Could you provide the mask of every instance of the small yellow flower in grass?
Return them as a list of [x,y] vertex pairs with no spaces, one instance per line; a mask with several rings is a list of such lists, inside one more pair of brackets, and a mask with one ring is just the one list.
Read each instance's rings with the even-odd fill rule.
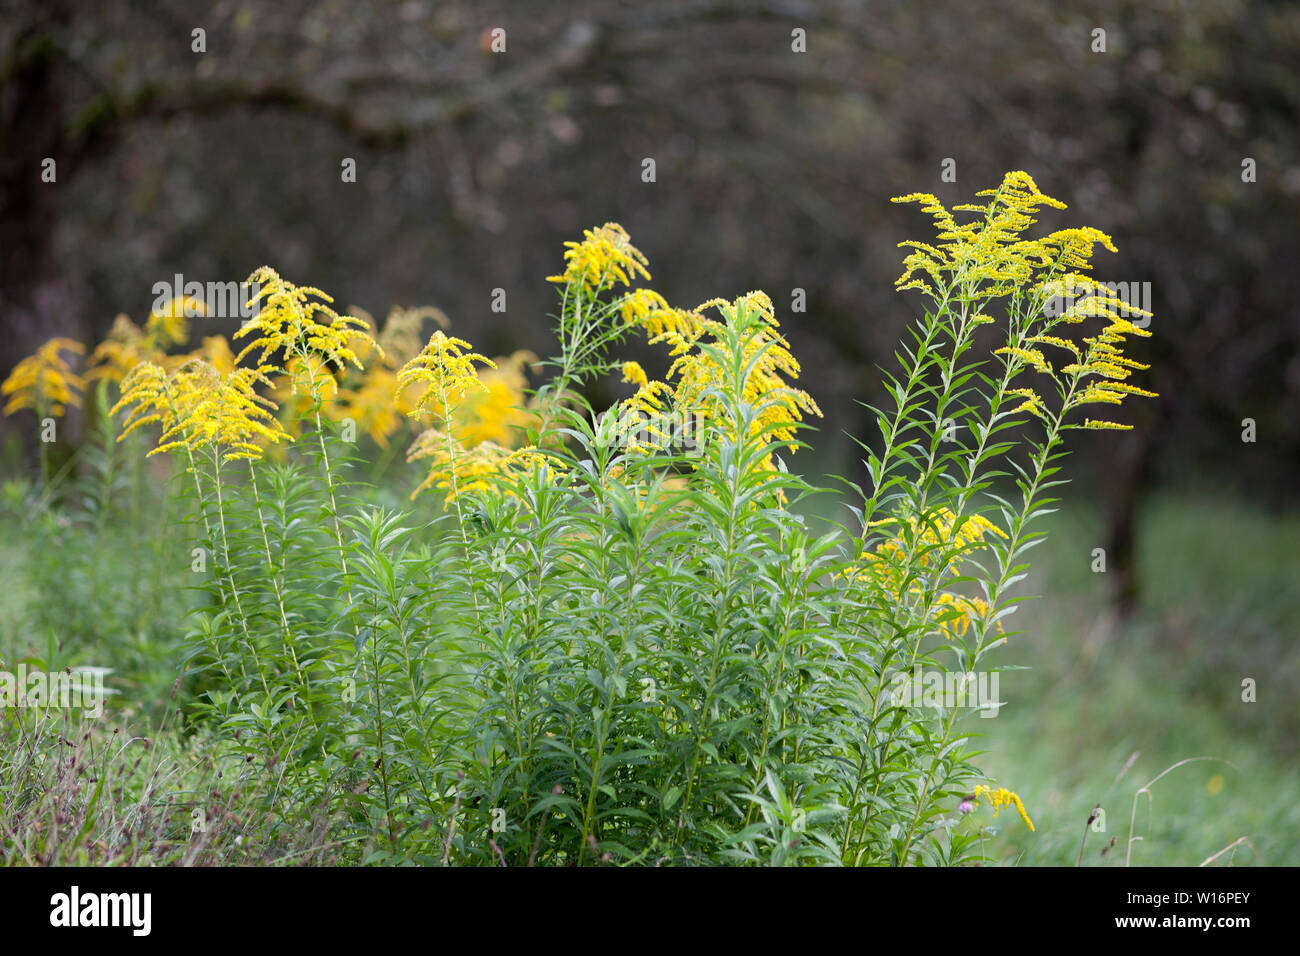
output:
[[0,395],[10,396],[3,412],[8,415],[22,409],[31,409],[39,414],[63,415],[69,405],[79,407],[86,384],[84,379],[73,372],[69,362],[60,354],[65,351],[80,355],[86,351],[80,342],[68,338],[56,337],[43,344],[35,354],[20,361],[0,387]]
[[982,796],[993,809],[996,817],[1002,808],[1014,806],[1021,817],[1033,832],[1035,827],[1025,811],[1021,798],[1015,793],[1004,788],[995,789],[985,785],[976,785],[974,796],[977,801]]
[[583,242],[565,242],[567,249],[564,255],[566,266],[564,274],[548,277],[547,281],[580,285],[587,290],[594,291],[613,286],[617,282],[628,286],[638,275],[649,280],[648,259],[631,243],[630,238],[621,225],[612,222],[595,229],[585,230]]

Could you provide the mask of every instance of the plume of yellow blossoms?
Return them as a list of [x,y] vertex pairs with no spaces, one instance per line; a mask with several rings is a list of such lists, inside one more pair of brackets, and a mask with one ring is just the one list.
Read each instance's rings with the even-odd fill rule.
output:
[[[896,203],[920,203],[938,229],[937,244],[909,241],[899,245],[912,250],[904,259],[904,272],[895,283],[899,290],[918,288],[940,305],[959,299],[973,303],[1015,294],[1027,301],[1031,315],[1055,297],[1068,297],[1071,305],[1036,334],[997,350],[1016,370],[1027,368],[1059,380],[1058,374],[1071,377],[1073,386],[1086,378],[1100,379],[1066,390],[1070,396],[1062,414],[1084,404],[1119,404],[1128,394],[1152,397],[1156,394],[1124,382],[1132,370],[1148,368],[1122,355],[1126,335],[1150,336],[1150,332],[1133,324],[1126,316],[1152,314],[1123,301],[1117,294],[1088,275],[1097,246],[1116,252],[1110,236],[1091,227],[1062,229],[1035,240],[1023,237],[1040,208],[1064,209],[1066,204],[1042,193],[1028,172],[1008,172],[999,188],[980,191],[987,203],[960,205],[949,211],[933,194],[917,193],[893,198]],[[1084,348],[1049,331],[1059,323],[1077,323],[1102,317],[1110,323],[1096,336],[1083,339]],[[1008,391],[1023,401],[1013,410],[1048,419],[1042,396],[1027,386]],[[1039,345],[1070,351],[1075,361],[1056,370]],[[1086,419],[1082,428],[1130,429],[1115,422]],[[975,213],[974,220],[958,224],[953,212]],[[976,314],[971,322],[993,321],[988,315]]]
[[1036,829],[1026,812],[1020,797],[1015,793],[1004,788],[995,789],[986,785],[977,785],[974,794],[974,799],[979,800],[982,796],[993,809],[996,817],[1002,808],[1014,806],[1019,814],[1032,832]]
[[357,347],[378,348],[368,331],[370,326],[362,319],[349,315],[339,315],[330,305],[332,298],[315,287],[298,287],[281,278],[272,268],[264,266],[252,272],[248,284],[260,286],[249,303],[263,302],[258,314],[235,333],[235,339],[257,332],[257,337],[246,345],[236,357],[237,363],[253,351],[261,350],[257,362],[259,368],[269,369],[268,359],[283,352],[286,361],[295,356],[307,362],[313,356],[339,367],[347,365],[362,368],[356,351]]
[[164,350],[169,347],[183,345],[189,340],[188,317],[192,315],[207,315],[207,305],[200,300],[187,296],[181,296],[172,299],[161,308],[152,311],[145,325],[145,335],[154,345]]
[[224,374],[213,365],[202,360],[192,360],[170,372],[150,361],[135,366],[122,381],[122,397],[110,413],[129,408],[120,440],[145,424],[158,423],[162,429],[158,445],[148,455],[183,447],[192,453],[213,447],[226,461],[261,458],[265,444],[274,444],[287,437],[274,416],[276,404],[256,393],[256,385],[270,386],[265,368],[238,367]]
[[[410,417],[432,413],[434,425],[419,435],[407,453],[407,461],[426,460],[430,471],[412,494],[412,499],[428,488],[443,491],[449,501],[468,492],[486,489],[498,475],[510,477],[547,464],[546,456],[534,447],[512,450],[503,446],[510,441],[516,412],[513,403],[522,398],[522,366],[535,357],[531,353],[516,352],[502,366],[472,351],[471,344],[437,330],[421,352],[405,364],[397,375],[396,394],[412,390]],[[500,372],[500,379],[488,377]]]
[[[1059,230],[1039,239],[1023,239],[1024,230],[1035,223],[1039,208],[1065,209],[1065,204],[1041,192],[1032,177],[1024,171],[1008,172],[999,188],[980,191],[977,195],[989,197],[988,203],[956,205],[951,212],[931,193],[915,193],[893,198],[894,203],[921,203],[923,211],[932,217],[938,230],[937,245],[913,241],[898,244],[913,251],[904,259],[905,272],[896,282],[897,289],[919,288],[937,302],[943,300],[939,290],[948,290],[957,280],[962,296],[972,301],[1003,296],[1022,288],[1034,295],[1057,272],[1086,270],[1096,244],[1115,252],[1110,236],[1090,227]],[[957,223],[954,212],[976,213],[974,220]]]
[[525,392],[527,381],[524,368],[539,360],[535,354],[526,350],[518,350],[507,357],[495,360],[490,368],[480,369],[478,376],[482,388],[470,392],[456,412],[455,434],[469,448],[490,441],[507,448],[515,448],[529,427],[535,427],[539,420],[535,411],[529,408]]
[[566,241],[565,271],[559,275],[547,277],[547,281],[577,286],[590,292],[595,292],[618,283],[629,285],[638,276],[649,279],[647,258],[632,244],[626,231],[617,223],[609,222],[598,228],[584,230],[584,239],[580,242]]
[[39,414],[63,415],[69,405],[79,408],[86,383],[82,377],[74,372],[62,353],[84,354],[85,348],[81,343],[68,338],[56,337],[44,343],[35,354],[20,361],[0,387],[0,396],[9,396],[4,411],[7,416],[23,409],[31,409]]
[[[355,337],[350,341],[363,370],[359,373],[345,369],[331,370],[317,356],[314,369],[329,371],[329,379],[318,376],[323,413],[336,421],[351,420],[379,446],[385,449],[413,407],[408,388],[398,388],[398,369],[421,351],[424,340],[420,333],[425,319],[432,319],[445,330],[451,324],[442,311],[433,307],[410,308],[392,307],[377,338]],[[299,415],[311,404],[310,391],[300,388],[304,380],[300,374],[295,387],[292,369],[279,377],[278,400],[296,390],[304,396],[294,404]],[[354,308],[371,325],[368,313]],[[303,359],[294,360],[301,366]]]
[[669,332],[691,339],[698,338],[702,331],[703,319],[697,312],[670,307],[660,294],[650,289],[642,288],[634,290],[623,297],[620,303],[620,312],[625,323],[642,328],[651,339]]
[[432,489],[443,492],[450,503],[458,496],[491,489],[500,477],[513,478],[535,469],[553,469],[553,461],[535,448],[507,449],[492,441],[484,441],[468,449],[441,429],[433,428],[421,433],[408,451],[407,461],[426,460],[429,468],[427,475],[411,495],[412,500],[424,491]]
[[412,409],[408,414],[415,416],[428,412],[448,431],[454,411],[472,389],[486,389],[479,377],[476,363],[491,368],[497,368],[492,360],[473,352],[470,343],[458,338],[450,337],[439,329],[432,336],[422,351],[405,364],[398,374],[398,388],[403,391],[411,387],[415,392]]
[[118,314],[106,337],[93,351],[90,358],[87,378],[94,380],[101,379],[120,382],[131,369],[143,362],[152,361],[161,363],[164,354],[126,314]]
[[88,379],[120,382],[131,369],[142,362],[149,361],[166,366],[180,364],[192,357],[204,355],[211,347],[211,339],[205,338],[203,348],[188,356],[168,356],[165,351],[170,347],[185,344],[189,338],[188,317],[192,314],[206,314],[206,305],[198,299],[182,296],[171,300],[161,308],[152,311],[143,329],[124,314],[119,314],[104,341],[97,346],[90,357]]
[[[761,291],[753,291],[732,302],[717,298],[688,313],[677,310],[657,310],[659,331],[649,341],[669,344],[673,360],[667,374],[668,382],[650,381],[637,363],[624,364],[624,380],[638,385],[638,392],[623,403],[624,408],[643,415],[651,430],[670,400],[676,414],[731,429],[728,435],[734,441],[734,426],[728,426],[717,391],[729,385],[732,373],[723,363],[726,329],[747,330],[743,342],[746,372],[740,399],[761,409],[749,429],[749,439],[766,443],[793,440],[797,426],[806,416],[823,414],[810,394],[790,384],[802,371],[780,332],[771,299]],[[759,467],[774,471],[772,453],[766,454]],[[703,312],[716,307],[722,320],[707,318]]]

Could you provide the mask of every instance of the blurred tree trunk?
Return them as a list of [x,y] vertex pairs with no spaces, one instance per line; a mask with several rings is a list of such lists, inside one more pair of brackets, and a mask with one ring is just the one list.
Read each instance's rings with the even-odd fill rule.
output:
[[[58,267],[55,240],[58,192],[72,168],[64,154],[63,103],[67,66],[48,30],[65,22],[69,12],[63,2],[49,4],[45,23],[21,34],[0,67],[0,171],[0,284],[0,316],[5,334],[0,337],[0,377],[6,376],[13,365],[53,335],[81,338],[82,322],[72,294]],[[42,181],[43,164],[47,158],[55,161],[56,182]]]
[[1118,618],[1127,619],[1137,610],[1141,597],[1141,585],[1137,563],[1138,537],[1137,523],[1151,475],[1152,457],[1148,429],[1137,429],[1120,440],[1106,495],[1106,552],[1108,556],[1108,568],[1112,577],[1112,601]]

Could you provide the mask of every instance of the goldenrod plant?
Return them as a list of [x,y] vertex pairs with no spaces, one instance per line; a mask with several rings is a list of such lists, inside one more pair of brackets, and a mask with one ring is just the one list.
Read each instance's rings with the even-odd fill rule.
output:
[[[953,865],[987,859],[980,802],[1030,831],[1033,800],[984,777],[969,737],[1004,701],[971,698],[1008,642],[1030,638],[1012,626],[1040,518],[1052,509],[1067,430],[1126,426],[1089,408],[1152,394],[1130,380],[1146,367],[1126,353],[1129,340],[1149,335],[1135,310],[1090,276],[1094,251],[1115,249],[1108,235],[1082,227],[1033,236],[1038,211],[1065,208],[1020,171],[951,211],[928,193],[899,197],[930,216],[937,236],[907,248],[898,288],[926,302],[899,349],[873,433],[860,439],[868,482],[851,485],[839,522],[811,519],[808,502],[845,493],[812,486],[791,467],[821,411],[768,295],[757,290],[681,308],[650,287],[649,260],[614,222],[567,244],[556,285],[555,355],[486,358],[434,310],[395,310],[379,332],[367,316],[337,313],[326,294],[261,268],[252,275],[260,311],[237,334],[239,353],[217,336],[174,358],[165,349],[185,344],[184,327],[158,319],[149,330],[121,322],[94,354],[101,397],[119,387],[120,433],[103,435],[109,445],[150,435],[151,451],[175,461],[158,536],[184,540],[184,573],[200,584],[181,661],[184,713],[220,765],[243,766],[262,852],[274,859],[328,843],[333,860],[441,865],[828,864]],[[56,339],[4,387],[25,405],[73,402],[78,383]],[[387,460],[408,422],[409,485],[367,481],[367,451]],[[633,334],[662,349],[658,376],[621,352]],[[624,391],[611,408],[592,408],[585,387],[603,375]],[[946,690],[919,703],[905,690],[913,674]]]

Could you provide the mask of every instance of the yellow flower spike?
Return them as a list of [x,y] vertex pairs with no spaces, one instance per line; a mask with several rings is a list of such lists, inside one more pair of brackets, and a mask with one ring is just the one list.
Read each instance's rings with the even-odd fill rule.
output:
[[1026,400],[1012,410],[1012,414],[1017,414],[1021,412],[1028,412],[1043,420],[1047,420],[1047,414],[1040,395],[1029,388],[1016,388],[1007,390],[1007,394],[1021,397]]
[[1015,793],[1004,788],[995,789],[986,785],[977,785],[973,796],[977,801],[982,796],[993,809],[996,818],[1001,808],[1014,806],[1019,814],[1032,832],[1036,829],[1026,812],[1020,797]]
[[188,318],[191,314],[206,315],[208,311],[205,302],[188,296],[180,296],[172,299],[161,308],[152,312],[145,324],[145,333],[150,343],[160,349],[185,344],[189,338],[189,329]]
[[121,397],[110,411],[110,416],[125,408],[130,407],[122,432],[116,440],[120,441],[138,428],[158,421],[168,428],[176,419],[175,406],[166,371],[156,363],[146,361],[137,364],[126,373],[121,381]]
[[119,441],[142,425],[157,423],[163,427],[157,445],[148,456],[183,447],[192,453],[213,446],[226,461],[261,458],[264,444],[273,444],[287,437],[274,417],[275,403],[255,393],[256,385],[270,385],[265,368],[237,368],[224,375],[213,365],[201,359],[193,359],[169,373],[156,363],[144,362],[132,369],[122,381],[122,397],[110,413],[130,407]]
[[1038,335],[1030,337],[1027,341],[1031,344],[1047,344],[1068,350],[1073,353],[1076,357],[1080,357],[1081,353],[1077,345],[1069,340],[1057,336],[1047,335]]
[[623,363],[622,370],[622,382],[636,385],[640,389],[648,387],[648,378],[643,368],[637,362],[631,361]]
[[[975,618],[988,614],[989,604],[981,598],[969,598],[947,592],[941,592],[937,597],[935,603],[938,609],[949,608],[949,616],[939,622],[940,629],[949,640],[955,640],[966,635],[970,629]],[[996,625],[998,633],[1006,633],[1000,621]]]
[[[960,570],[962,562],[991,535],[1007,540],[1007,534],[981,515],[967,515],[961,520],[947,507],[932,511],[925,520],[910,514],[904,522],[894,517],[869,522],[868,530],[889,525],[906,525],[906,532],[901,529],[858,558],[857,563],[847,572],[850,577],[870,575],[900,601],[907,594],[919,595],[924,589],[922,582],[914,577],[909,584],[903,578],[909,552],[916,554],[915,567],[925,569],[936,566],[936,556],[947,556],[942,569],[955,576]],[[959,600],[975,608],[981,607],[977,599],[940,596],[936,603],[954,605]]]
[[[773,305],[767,294],[754,290],[732,301],[713,299],[684,314],[689,319],[667,327],[650,339],[651,343],[663,342],[669,345],[673,361],[666,376],[671,385],[647,380],[633,397],[623,403],[624,408],[647,417],[652,435],[664,405],[662,399],[671,396],[676,412],[690,419],[716,423],[722,420],[722,407],[712,391],[728,382],[731,373],[699,344],[720,345],[729,325],[734,327],[743,315],[756,320],[754,330],[745,343],[747,376],[742,388],[742,399],[748,403],[765,405],[751,429],[751,437],[764,443],[793,440],[796,426],[808,414],[821,416],[821,411],[808,393],[787,383],[799,376],[800,368],[779,330]],[[760,467],[773,472],[776,468],[771,454],[764,455]],[[705,317],[706,309],[717,308],[722,320]]]
[[295,356],[304,359],[314,355],[340,368],[346,365],[362,368],[356,349],[382,351],[369,334],[369,325],[363,319],[348,315],[341,316],[328,304],[334,300],[320,290],[312,287],[297,287],[283,279],[272,269],[264,266],[252,273],[247,283],[260,287],[249,304],[262,303],[258,314],[233,335],[237,339],[257,332],[257,337],[236,356],[236,363],[252,352],[260,350],[257,362],[259,367],[267,366],[269,359],[282,351],[286,361]]
[[407,452],[407,461],[427,460],[429,464],[426,477],[410,496],[412,500],[425,490],[441,491],[449,503],[468,493],[488,491],[500,477],[517,477],[534,469],[545,469],[548,478],[559,472],[558,464],[536,448],[530,447],[511,451],[487,440],[472,448],[468,448],[439,428],[432,428],[420,434]]
[[1052,370],[1043,353],[1036,349],[1027,349],[1019,347],[1004,347],[995,350],[993,354],[1006,354],[1019,361],[1032,367],[1037,371],[1043,373],[1050,373]]
[[46,342],[32,355],[20,361],[0,387],[0,396],[10,396],[3,412],[8,415],[22,409],[30,409],[40,414],[64,415],[67,406],[79,407],[86,384],[85,379],[73,372],[71,366],[61,353],[66,351],[79,355],[85,354],[85,347],[79,342],[68,338],[56,337]]
[[[912,251],[904,258],[904,272],[895,283],[899,291],[918,287],[934,298],[934,289],[949,286],[947,275],[960,275],[972,301],[997,297],[1027,286],[1030,293],[1046,296],[1062,281],[1043,278],[1036,284],[1032,282],[1038,271],[1065,268],[1076,272],[1087,268],[1096,244],[1114,251],[1110,237],[1094,229],[1061,230],[1042,239],[1023,239],[1022,233],[1037,220],[1033,219],[1040,207],[1063,209],[1065,204],[1042,193],[1030,175],[1020,170],[1007,173],[999,187],[977,193],[988,202],[958,205],[951,212],[931,194],[915,193],[894,198],[895,203],[921,203],[923,211],[933,217],[938,235],[937,243],[906,242],[899,245]],[[953,212],[977,213],[973,222],[957,223]]]
[[449,427],[454,411],[471,389],[487,389],[480,378],[475,363],[496,369],[496,364],[489,359],[471,351],[472,346],[466,341],[446,335],[439,329],[429,340],[422,351],[403,366],[398,375],[397,390],[400,394],[413,385],[417,390],[409,415],[413,417],[431,411],[440,426]]
[[118,314],[105,339],[92,352],[88,364],[87,379],[92,380],[106,380],[120,382],[131,369],[142,362],[148,361],[161,362],[164,356],[162,352],[152,343],[143,330],[124,314]]
[[257,394],[254,389],[257,384],[270,386],[266,367],[258,368],[241,367],[224,376],[211,365],[200,360],[194,363],[195,373],[185,384],[214,380],[217,387],[190,396],[185,414],[161,435],[158,451],[183,445],[193,452],[214,445],[227,461],[242,459],[256,460],[262,456],[261,442],[275,444],[287,436],[274,416],[277,407],[274,402]]
[[564,255],[566,266],[564,274],[548,277],[546,281],[578,285],[590,291],[611,287],[617,282],[628,286],[638,276],[649,280],[648,259],[631,243],[630,238],[621,225],[611,222],[596,229],[585,230],[583,242],[565,242],[567,249]]

